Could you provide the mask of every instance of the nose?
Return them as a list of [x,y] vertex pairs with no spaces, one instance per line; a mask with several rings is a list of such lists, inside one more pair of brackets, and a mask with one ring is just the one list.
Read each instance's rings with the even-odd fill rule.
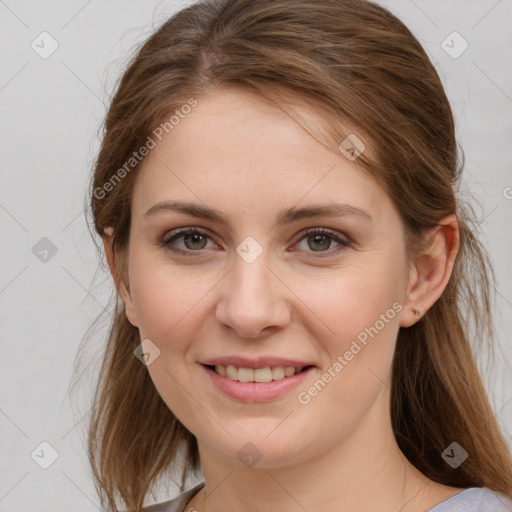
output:
[[290,321],[291,315],[289,302],[287,298],[287,289],[283,283],[268,266],[268,260],[261,255],[255,262],[248,263],[241,258],[237,257],[232,270],[223,281],[221,291],[221,296],[216,308],[216,318],[219,323],[235,331],[239,337],[255,339],[285,327]]

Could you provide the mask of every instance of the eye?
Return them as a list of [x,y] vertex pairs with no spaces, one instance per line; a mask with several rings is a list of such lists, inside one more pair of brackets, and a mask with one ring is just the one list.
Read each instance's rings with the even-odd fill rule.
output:
[[[350,245],[350,241],[339,236],[334,232],[321,228],[310,228],[301,234],[298,245],[300,250],[307,252],[320,253],[327,253],[327,256],[340,252]],[[333,243],[338,246],[335,250],[331,250]],[[316,255],[308,255],[308,257],[317,257]],[[325,257],[323,256],[318,255],[318,257]]]
[[205,232],[193,227],[189,228],[185,228],[176,232],[171,236],[166,236],[162,239],[161,244],[163,247],[177,253],[187,255],[193,255],[190,253],[202,251],[202,250],[211,248],[207,246],[210,235]]

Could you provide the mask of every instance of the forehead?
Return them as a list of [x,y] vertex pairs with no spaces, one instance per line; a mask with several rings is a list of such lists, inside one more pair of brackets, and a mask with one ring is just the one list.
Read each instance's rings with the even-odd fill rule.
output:
[[[143,163],[135,184],[133,206],[140,214],[157,202],[171,199],[192,200],[210,204],[214,200],[217,207],[226,211],[244,208],[268,208],[275,204],[276,210],[302,201],[325,202],[349,202],[355,206],[373,210],[377,216],[386,199],[385,194],[376,183],[341,153],[337,154],[320,143],[278,106],[251,93],[236,89],[216,89],[197,98],[197,106],[181,119],[178,124],[162,136]],[[299,105],[301,117],[306,118],[309,126],[319,126],[323,118],[309,106]]]

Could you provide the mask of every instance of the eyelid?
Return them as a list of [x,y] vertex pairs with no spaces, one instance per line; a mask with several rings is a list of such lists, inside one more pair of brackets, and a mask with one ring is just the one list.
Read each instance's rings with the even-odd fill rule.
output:
[[[339,245],[337,248],[326,250],[328,251],[305,251],[308,258],[326,258],[336,256],[343,251],[352,245],[352,240],[348,237],[328,228],[315,227],[311,228],[306,228],[299,233],[293,245],[296,245],[309,235],[326,235]],[[300,251],[297,249],[292,249],[292,251]]]
[[194,234],[196,233],[201,235],[205,235],[213,240],[214,236],[208,229],[200,227],[192,226],[185,226],[187,227],[177,228],[169,231],[164,234],[162,238],[163,242],[167,243],[173,239],[187,234]]
[[[202,250],[196,251],[179,249],[171,246],[171,242],[188,234],[198,234],[207,238],[217,245],[212,234],[207,229],[193,226],[189,226],[181,228],[177,228],[168,232],[159,240],[158,245],[161,245],[165,249],[181,255],[192,256],[202,256]],[[170,232],[172,235],[168,236]]]
[[342,243],[346,243],[347,245],[351,243],[349,237],[334,230],[328,228],[318,227],[311,228],[307,228],[301,231],[297,236],[297,241],[299,241],[306,236],[312,234],[322,234],[331,236],[333,239],[338,240]]

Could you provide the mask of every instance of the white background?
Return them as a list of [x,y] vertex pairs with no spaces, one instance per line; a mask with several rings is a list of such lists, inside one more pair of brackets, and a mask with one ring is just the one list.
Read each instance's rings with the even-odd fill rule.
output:
[[[0,287],[1,341],[0,384],[2,389],[0,404],[0,511],[95,511],[99,509],[83,443],[88,418],[86,404],[95,370],[94,356],[103,344],[103,325],[86,345],[87,358],[93,361],[72,398],[68,390],[74,371],[74,360],[85,331],[107,304],[111,286],[104,272],[97,272],[99,260],[85,223],[83,208],[91,164],[98,146],[99,129],[111,89],[134,45],[149,35],[163,20],[187,2],[53,0],[47,1],[0,0],[0,152],[1,164],[0,219],[2,230]],[[512,171],[512,68],[510,54],[512,46],[512,2],[508,0],[451,1],[397,0],[385,4],[407,24],[429,53],[442,79],[456,115],[458,136],[466,154],[465,189],[475,194],[480,203],[481,232],[493,259],[497,280],[495,314],[500,342],[494,369],[484,371],[495,412],[512,446],[512,348],[510,334],[512,327],[512,233]],[[469,43],[469,48],[455,60],[441,48],[441,42],[455,30]],[[42,59],[30,46],[43,30],[49,32],[59,47],[48,59]],[[48,469],[41,469],[30,456],[43,440],[58,452],[58,457]],[[57,247],[57,254],[42,263],[31,250],[45,236]],[[177,490],[171,488],[159,495],[158,501],[172,497]]]

